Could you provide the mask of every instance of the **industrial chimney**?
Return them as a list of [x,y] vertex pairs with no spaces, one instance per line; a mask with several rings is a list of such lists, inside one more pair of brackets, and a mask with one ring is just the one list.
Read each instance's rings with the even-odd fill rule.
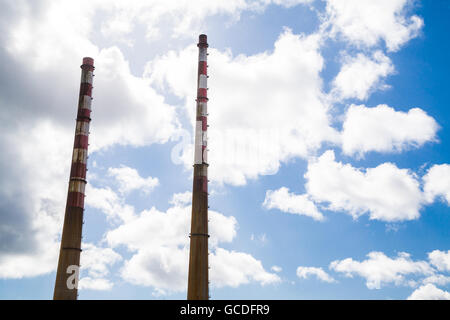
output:
[[208,206],[207,171],[208,167],[207,158],[207,104],[208,100],[207,95],[207,52],[208,44],[206,35],[201,34],[197,45],[199,49],[198,76],[197,81],[197,97],[195,139],[194,164],[193,185],[192,211],[190,241],[190,250],[187,300],[209,300],[208,255]]
[[86,171],[89,129],[92,95],[92,89],[94,62],[92,58],[85,57],[81,66],[82,71],[75,134],[70,177],[60,250],[53,300],[76,300],[78,295],[78,284],[80,260],[82,232],[86,178]]

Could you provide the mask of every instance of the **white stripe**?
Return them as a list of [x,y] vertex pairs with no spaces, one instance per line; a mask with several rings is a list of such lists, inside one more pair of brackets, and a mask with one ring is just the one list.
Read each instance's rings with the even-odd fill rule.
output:
[[201,164],[202,162],[202,121],[196,121],[195,141],[195,144],[194,149],[195,147],[194,154],[194,163],[197,164]]
[[85,182],[81,180],[71,180],[69,183],[69,192],[76,192],[83,193],[84,195],[85,189]]
[[199,77],[199,86],[198,84],[199,88],[201,88],[206,89],[207,87],[207,76],[202,74],[200,74]]
[[81,83],[87,83],[92,84],[93,76],[93,72],[91,71],[87,71],[83,70],[82,73],[81,79]]
[[86,137],[89,133],[89,123],[87,122],[81,121],[77,121],[76,126],[76,130],[75,135],[86,135]]
[[199,51],[199,61],[207,61],[207,49],[205,48],[200,48]]
[[87,151],[86,149],[76,148],[73,151],[73,158],[72,162],[74,163],[76,162],[80,162],[84,164],[86,164],[87,160]]
[[87,109],[91,110],[91,106],[92,98],[90,96],[84,95],[82,98],[81,104],[81,108]]
[[202,131],[202,144],[203,146],[207,146],[207,131]]
[[199,110],[200,116],[205,116],[206,118],[207,114],[207,103],[203,102],[198,102]]

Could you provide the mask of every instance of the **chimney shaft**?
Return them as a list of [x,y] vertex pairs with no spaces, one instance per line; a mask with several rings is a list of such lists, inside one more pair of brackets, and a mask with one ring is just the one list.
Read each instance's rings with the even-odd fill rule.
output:
[[88,144],[89,126],[91,109],[94,62],[92,58],[85,57],[81,66],[82,71],[75,134],[69,185],[60,250],[53,300],[76,300],[78,295],[78,284],[80,260],[83,218],[86,177],[86,171]]
[[207,95],[207,51],[208,45],[207,40],[207,36],[203,34],[199,36],[199,53],[197,87],[197,102],[195,136],[194,168],[193,185],[192,212],[191,224],[188,288],[187,296],[188,300],[209,300],[208,256],[208,206],[207,171],[208,167],[207,158],[207,104],[208,100]]

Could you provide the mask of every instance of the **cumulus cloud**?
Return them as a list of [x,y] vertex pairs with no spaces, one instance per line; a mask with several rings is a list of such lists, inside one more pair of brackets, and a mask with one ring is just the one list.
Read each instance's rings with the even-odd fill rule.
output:
[[[46,122],[35,124],[25,123],[16,127],[11,131],[2,132],[0,143],[3,150],[9,150],[1,155],[1,172],[2,177],[0,195],[0,213],[1,217],[0,236],[1,241],[0,250],[0,278],[13,278],[32,277],[48,273],[56,269],[59,248],[58,239],[64,215],[66,195],[71,157],[71,146],[73,142],[63,127]],[[54,134],[58,135],[59,139],[54,139]]]
[[139,190],[146,194],[150,193],[159,183],[158,178],[149,177],[145,178],[141,177],[136,169],[132,168],[123,165],[118,168],[108,168],[108,175],[114,177],[119,184],[118,192],[124,193],[128,193],[134,190]]
[[[166,142],[178,128],[174,107],[164,104],[164,98],[155,93],[142,78],[132,76],[126,61],[118,48],[100,49],[90,41],[93,13],[90,5],[57,1],[33,2],[19,0],[2,2],[2,27],[0,58],[6,69],[0,76],[0,118],[5,125],[0,129],[0,147],[5,151],[0,157],[0,169],[2,173],[2,188],[0,192],[1,242],[0,250],[9,252],[0,252],[0,265],[5,277],[23,277],[44,274],[55,270],[57,264],[58,240],[62,227],[73,143],[80,74],[81,57],[91,55],[96,59],[96,76],[94,82],[93,122],[91,127],[90,152],[116,144],[140,145]],[[28,260],[34,263],[23,263]]]
[[[296,157],[306,157],[321,146],[322,141],[337,140],[337,133],[329,124],[328,106],[325,102],[320,75],[323,65],[323,59],[320,53],[321,38],[317,33],[307,36],[294,34],[287,28],[275,42],[273,51],[249,56],[241,55],[233,56],[230,50],[223,52],[213,49],[209,50],[209,79],[210,89],[208,141],[210,148],[208,160],[215,165],[209,168],[209,175],[212,180],[220,183],[224,182],[236,185],[244,185],[248,179],[256,178],[260,175],[276,173],[281,162]],[[191,61],[197,61],[198,49],[194,46],[190,46],[178,53],[172,51],[147,65],[146,75],[154,85],[171,92],[185,100],[185,107],[193,122],[195,117],[195,77],[197,72],[196,65]],[[191,167],[193,150],[186,149],[184,160],[186,167]]]
[[88,195],[85,199],[85,205],[94,208],[101,210],[107,217],[113,221],[128,221],[135,218],[134,207],[130,205],[125,203],[123,199],[115,192],[109,187],[96,188],[90,184],[86,184],[86,194]]
[[145,79],[132,75],[128,63],[120,50],[116,47],[100,50],[96,65],[93,94],[94,98],[92,107],[93,111],[93,118],[91,126],[90,152],[116,144],[122,145],[143,146],[155,143],[165,143],[175,134],[179,127],[174,107],[164,103],[164,97],[158,94]]
[[413,261],[408,253],[401,252],[394,258],[390,258],[383,253],[374,251],[369,253],[366,260],[360,261],[356,261],[351,258],[331,262],[330,269],[344,274],[345,276],[350,277],[357,275],[366,279],[366,286],[370,289],[379,289],[384,285],[391,283],[398,285],[404,285],[409,283],[406,280],[405,276],[410,275],[432,275],[434,272],[433,268],[425,261]]
[[34,252],[27,251],[2,253],[0,257],[0,279],[19,279],[38,276],[49,273],[55,270],[57,265],[59,245],[54,239],[48,240],[44,238],[48,235],[42,232],[33,235],[33,241],[41,241]]
[[110,290],[114,284],[107,277],[109,274],[109,268],[113,265],[122,260],[122,256],[110,248],[106,248],[98,247],[91,243],[82,243],[83,252],[80,258],[81,273],[78,286],[80,290]]
[[376,51],[369,57],[361,53],[360,53],[355,57],[346,56],[339,72],[331,84],[333,85],[331,95],[338,100],[352,98],[356,98],[360,100],[366,100],[371,92],[377,89],[384,89],[386,86],[382,84],[382,79],[394,72],[394,67],[390,59],[380,51]]
[[165,294],[186,290],[188,274],[188,266],[189,252],[187,248],[177,249],[176,247],[154,246],[149,249],[143,248],[139,250],[129,259],[125,261],[124,266],[121,271],[121,277],[131,284],[142,286],[151,286],[158,292]]
[[436,133],[439,127],[435,120],[424,111],[418,108],[411,109],[407,112],[397,111],[386,105],[378,105],[377,107],[369,108],[363,105],[351,105],[345,115],[342,134],[342,148],[344,153],[350,155],[362,155],[370,151],[385,152],[402,151],[410,147],[420,147],[425,143],[431,141],[436,141]]
[[321,281],[331,283],[336,282],[337,281],[333,278],[321,268],[313,267],[305,267],[299,266],[297,269],[296,273],[299,278],[303,279],[307,279],[312,276],[314,276]]
[[[127,281],[133,284],[153,287],[157,294],[167,294],[173,292],[186,290],[189,250],[189,238],[191,211],[191,207],[185,198],[190,193],[182,193],[173,195],[172,206],[165,213],[153,208],[143,211],[131,219],[106,233],[105,238],[108,244],[113,248],[124,245],[132,254],[131,258],[125,261],[120,275]],[[210,210],[209,214],[210,248],[210,272],[211,284],[218,287],[227,286],[234,287],[251,282],[256,282],[263,285],[280,281],[278,276],[265,270],[261,262],[249,254],[220,248],[218,244],[230,242],[236,237],[237,223],[236,218]]]
[[443,271],[450,271],[450,250],[446,251],[448,252],[438,250],[434,250],[428,254],[428,257],[430,261],[438,270]]
[[422,280],[422,283],[427,284],[429,283],[436,284],[444,286],[450,283],[450,276],[446,276],[441,274],[435,274],[437,275],[432,275]]
[[422,19],[416,15],[408,16],[407,12],[412,2],[411,0],[380,0],[376,1],[368,0],[350,0],[346,1],[334,0],[327,0],[325,21],[331,25],[331,35],[335,37],[339,35],[349,42],[359,46],[371,47],[377,45],[380,41],[384,41],[389,51],[396,51],[404,44],[412,38],[417,36],[424,23]]
[[147,39],[156,40],[165,35],[167,29],[171,31],[170,36],[174,38],[183,37],[189,37],[193,34],[198,34],[201,30],[206,28],[205,21],[207,17],[223,15],[227,16],[233,20],[239,20],[241,13],[244,11],[263,12],[268,5],[273,4],[279,5],[285,7],[291,7],[300,4],[309,4],[314,0],[240,0],[212,1],[196,0],[192,1],[182,0],[166,0],[136,1],[132,6],[125,0],[117,0],[107,4],[100,0],[90,1],[89,4],[98,10],[107,14],[107,19],[101,24],[101,31],[104,36],[115,39],[123,40],[133,31],[137,24],[145,26]]
[[118,262],[122,260],[122,256],[110,248],[106,248],[98,247],[91,243],[83,243],[82,247],[83,253],[80,258],[81,271],[88,273],[90,277],[97,278],[106,277],[109,273],[109,267]]
[[218,287],[229,286],[234,287],[254,281],[260,283],[261,285],[272,284],[280,282],[280,278],[276,274],[267,272],[264,268],[261,262],[249,254],[241,252],[229,251],[222,248],[217,248],[211,257],[211,281],[213,286]]
[[172,198],[170,202],[172,204],[176,206],[182,206],[188,204],[190,204],[192,200],[192,192],[188,191],[187,191],[183,193],[177,193],[173,194]]
[[305,176],[307,193],[315,202],[328,203],[328,210],[343,211],[350,214],[355,218],[367,212],[371,219],[386,221],[400,221],[417,219],[422,205],[422,194],[416,177],[406,169],[400,169],[391,163],[384,163],[374,168],[361,170],[350,165],[335,161],[334,151],[329,150],[317,159],[310,162]]
[[307,194],[301,195],[297,195],[290,193],[288,188],[284,187],[277,190],[267,190],[266,195],[263,205],[266,209],[271,209],[275,208],[281,211],[290,213],[294,214],[303,215],[311,217],[315,220],[322,221],[324,218],[315,205],[309,198]]
[[[166,142],[178,128],[174,107],[164,103],[164,98],[156,93],[143,78],[132,75],[129,66],[120,49],[114,46],[100,50],[89,38],[92,28],[95,5],[88,4],[81,6],[79,2],[71,3],[56,1],[49,1],[39,5],[35,9],[29,2],[21,1],[16,13],[16,19],[12,21],[5,40],[6,55],[4,59],[17,68],[16,74],[4,82],[16,84],[12,91],[28,92],[20,98],[12,101],[21,112],[20,117],[22,121],[26,120],[39,121],[43,118],[64,124],[69,132],[73,132],[73,118],[75,117],[79,86],[81,57],[92,56],[95,61],[93,120],[91,124],[91,151],[117,144],[141,146],[149,144]],[[50,79],[54,85],[50,95],[46,82],[41,79]]]
[[427,201],[433,202],[436,197],[441,197],[446,200],[448,205],[450,205],[450,164],[442,164],[440,165],[434,165],[428,170],[427,174],[423,177],[424,187],[424,191]]
[[446,291],[442,290],[438,288],[432,284],[427,284],[425,285],[420,287],[413,292],[408,298],[408,300],[450,300],[450,293]]

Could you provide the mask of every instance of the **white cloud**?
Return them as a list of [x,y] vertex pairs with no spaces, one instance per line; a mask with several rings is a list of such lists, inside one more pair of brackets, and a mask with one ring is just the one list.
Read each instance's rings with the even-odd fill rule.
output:
[[173,292],[182,291],[186,289],[187,283],[187,279],[189,251],[186,247],[179,249],[177,247],[160,245],[155,245],[148,248],[143,247],[136,252],[130,259],[126,261],[121,271],[121,276],[127,281],[135,285],[154,287],[158,292],[167,294]]
[[277,190],[267,190],[266,195],[263,205],[266,209],[271,209],[275,208],[288,213],[303,215],[311,217],[315,220],[323,221],[324,217],[318,210],[314,203],[310,200],[307,194],[301,195],[297,195],[290,193],[288,188],[283,187]]
[[[320,53],[321,38],[317,33],[307,36],[294,34],[287,28],[274,44],[274,50],[250,56],[240,55],[233,57],[231,51],[221,52],[212,48],[209,51],[209,116],[208,141],[210,152],[207,159],[215,165],[210,167],[209,176],[213,181],[241,185],[245,184],[247,179],[254,179],[260,175],[276,173],[281,162],[296,157],[305,157],[320,147],[324,140],[336,140],[337,134],[329,124],[328,107],[325,102],[320,74],[323,67],[323,59]],[[178,53],[172,51],[147,65],[146,75],[151,79],[152,83],[163,89],[167,88],[176,95],[186,101],[185,107],[193,122],[195,115],[195,80],[198,49],[194,46],[190,46]],[[192,165],[192,150],[188,149],[185,154],[184,160],[187,168]]]
[[[78,287],[81,290],[110,290],[114,286],[113,282],[106,278],[109,274],[109,268],[113,265],[122,260],[121,256],[111,248],[102,248],[90,243],[83,243],[82,246],[83,251],[80,258],[80,270],[81,272]],[[88,276],[84,276],[87,272]]]
[[2,154],[2,178],[0,192],[1,217],[0,236],[1,240],[0,251],[0,278],[15,278],[32,277],[55,271],[57,263],[59,250],[58,236],[62,229],[62,223],[64,215],[71,155],[71,149],[73,141],[62,126],[46,121],[37,124],[23,123],[11,131],[2,132],[0,142],[2,149],[9,151]]
[[385,87],[381,80],[394,72],[394,67],[390,59],[380,51],[373,52],[372,58],[360,53],[355,57],[346,56],[339,72],[335,79],[333,81],[333,88],[331,94],[335,99],[342,100],[340,99],[356,98],[360,100],[366,100],[371,92],[378,89],[384,89]]
[[448,252],[438,250],[434,250],[428,254],[428,257],[430,261],[438,270],[443,271],[450,271],[450,250],[446,251]]
[[282,270],[282,268],[278,266],[275,265],[271,267],[271,270],[277,273],[280,273]]
[[307,279],[311,276],[315,276],[318,279],[325,282],[332,283],[337,281],[333,278],[321,268],[313,267],[305,267],[299,266],[297,269],[296,273],[299,278],[303,279]]
[[373,108],[368,108],[363,105],[351,105],[346,114],[343,125],[342,138],[342,148],[344,153],[350,155],[358,154],[361,156],[365,153],[371,151],[385,152],[402,151],[410,147],[420,147],[425,143],[431,141],[436,141],[436,132],[439,127],[435,120],[424,111],[418,108],[411,109],[407,112],[397,111],[386,105],[379,105]]
[[404,277],[408,275],[432,275],[434,272],[433,268],[425,261],[413,261],[408,253],[400,252],[396,258],[389,258],[383,253],[374,251],[367,255],[368,259],[361,261],[356,261],[351,258],[331,262],[330,267],[333,271],[344,273],[345,276],[350,277],[357,275],[366,279],[366,286],[370,289],[379,289],[386,284],[393,283],[396,285],[402,285],[409,284]]
[[[229,17],[231,22],[239,20],[241,13],[247,11],[262,13],[268,5],[273,4],[288,7],[303,3],[308,4],[313,0],[228,0],[224,1],[186,0],[167,0],[137,1],[115,0],[106,2],[102,0],[82,0],[70,3],[66,1],[51,0],[35,5],[24,0],[12,1],[18,16],[8,36],[9,42],[7,48],[12,52],[23,52],[28,51],[37,68],[46,67],[55,62],[65,58],[66,51],[79,52],[78,56],[95,53],[97,49],[91,42],[94,33],[96,39],[102,37],[108,40],[115,40],[124,42],[129,45],[134,45],[134,40],[130,35],[139,24],[144,27],[147,40],[156,40],[163,37],[167,41],[183,37],[190,37],[209,27],[205,23],[206,19],[212,16],[224,16]],[[51,54],[54,60],[48,59]]]
[[125,194],[137,189],[146,194],[150,193],[155,187],[159,185],[159,179],[150,177],[145,178],[141,177],[136,169],[132,168],[123,165],[118,168],[108,168],[108,175],[114,177],[119,184],[118,191]]
[[96,71],[90,144],[90,152],[116,144],[140,145],[166,142],[178,128],[174,108],[165,104],[162,96],[157,95],[142,78],[132,76],[127,64],[118,48],[100,50],[91,40],[93,12],[90,5],[82,5],[78,2],[57,1],[33,2],[18,0],[5,3],[6,12],[12,14],[1,19],[9,25],[0,38],[2,50],[1,55],[3,64],[11,66],[15,73],[3,73],[2,83],[13,83],[11,87],[1,87],[10,94],[1,93],[0,119],[14,119],[0,129],[1,148],[9,152],[2,154],[0,170],[4,171],[0,204],[8,203],[8,212],[2,211],[1,242],[15,252],[0,253],[0,269],[5,277],[17,278],[44,274],[54,271],[57,265],[58,240],[62,227],[73,143],[80,74],[81,57],[90,55],[96,58]]
[[158,39],[165,35],[168,29],[171,37],[176,38],[181,36],[189,37],[193,34],[197,34],[203,29],[207,28],[205,21],[207,17],[214,16],[224,15],[229,17],[233,20],[239,20],[241,13],[245,11],[262,12],[271,3],[285,7],[291,7],[300,4],[309,4],[314,0],[234,0],[216,1],[194,0],[189,1],[185,0],[168,0],[134,1],[132,6],[127,0],[114,0],[113,4],[98,0],[90,2],[91,6],[95,6],[99,9],[107,13],[107,19],[102,23],[101,30],[104,36],[121,40],[126,39],[126,35],[132,32],[137,23],[145,26],[146,30],[146,38],[153,40]]
[[124,203],[123,199],[116,194],[112,189],[108,187],[100,188],[93,187],[92,184],[86,184],[86,192],[85,205],[94,208],[98,209],[105,213],[107,217],[113,221],[129,221],[135,218],[134,207]]
[[397,221],[418,219],[423,197],[417,180],[414,175],[405,169],[400,169],[390,163],[384,163],[374,168],[369,168],[364,171],[353,167],[349,164],[345,164],[335,161],[334,151],[329,150],[317,159],[308,163],[308,169],[305,175],[307,192],[313,201],[329,203],[328,209],[336,211],[344,211],[350,214],[355,218],[367,212],[371,219],[386,221]]
[[450,276],[445,276],[441,274],[436,274],[438,275],[432,275],[424,279],[423,279],[422,283],[427,284],[429,283],[436,284],[444,286],[450,283]]
[[0,279],[20,279],[30,277],[35,277],[49,273],[55,270],[57,265],[59,249],[59,244],[53,239],[45,239],[45,235],[42,231],[34,235],[36,241],[41,241],[35,252],[23,252],[5,253],[0,256]]
[[222,287],[227,286],[236,287],[254,281],[260,283],[261,285],[272,284],[280,282],[280,278],[276,274],[267,272],[263,267],[261,262],[249,254],[241,252],[229,251],[222,248],[217,248],[211,256],[211,281],[214,287]]
[[413,292],[408,298],[408,300],[450,300],[450,293],[446,291],[444,291],[438,288],[432,284],[427,284],[425,285],[420,287]]
[[419,17],[415,15],[407,17],[407,10],[413,1],[409,0],[348,0],[344,1],[336,0],[327,0],[326,13],[326,22],[331,25],[331,32],[332,36],[341,35],[346,40],[358,46],[363,45],[369,47],[376,46],[382,39],[385,43],[388,51],[396,51],[405,43],[416,36],[423,25],[423,20]]
[[122,53],[117,47],[101,50],[96,62],[96,66],[93,93],[94,99],[92,108],[93,112],[90,142],[90,152],[116,144],[123,145],[142,146],[154,143],[164,143],[175,134],[178,126],[174,107],[167,105],[164,101],[164,97],[156,93],[147,80],[132,75],[129,66]]
[[109,267],[118,262],[122,260],[122,256],[110,248],[104,248],[98,247],[90,243],[83,243],[82,247],[83,251],[81,255],[80,262],[81,267],[80,270],[82,273],[86,271],[90,277],[97,278],[106,277],[109,273]]
[[[124,245],[134,255],[125,262],[120,274],[125,280],[135,285],[152,286],[157,294],[165,294],[185,290],[187,282],[189,247],[189,238],[191,211],[191,206],[186,202],[188,193],[174,194],[171,207],[164,213],[154,208],[142,212],[116,228],[107,232],[105,238],[108,244],[113,248]],[[231,251],[218,247],[220,243],[230,242],[236,237],[237,222],[234,217],[227,217],[210,209],[209,213],[210,251],[210,277],[212,286],[237,286],[254,281],[262,285],[279,281],[276,275],[264,270],[261,262],[247,253]]]
[[423,177],[424,187],[424,193],[426,198],[428,202],[433,202],[436,197],[441,197],[446,200],[448,205],[450,205],[450,164],[442,164],[440,165],[434,165],[428,170],[427,174]]
[[[20,105],[22,119],[26,117],[39,121],[41,117],[65,124],[73,135],[73,118],[76,113],[79,83],[81,57],[92,56],[95,60],[93,116],[91,127],[90,152],[116,144],[140,146],[155,143],[164,143],[174,134],[178,127],[174,108],[164,103],[164,98],[156,93],[144,79],[132,75],[129,66],[120,49],[113,47],[100,50],[91,40],[94,14],[99,7],[107,5],[102,1],[80,1],[72,3],[57,1],[50,1],[34,5],[21,0],[16,10],[17,17],[13,21],[5,39],[10,61],[28,70],[27,77],[18,79],[17,84],[23,91],[29,91],[28,100]],[[44,92],[48,93],[44,79],[51,78],[54,85],[50,100]],[[41,107],[36,110],[36,100]],[[66,117],[70,109],[71,117]]]
[[84,277],[79,280],[78,285],[78,289],[81,290],[93,290],[104,291],[111,290],[113,287],[113,283],[107,279],[100,278],[96,278]]
[[188,191],[187,191],[183,193],[177,193],[173,194],[172,198],[170,202],[172,204],[176,206],[183,206],[191,203],[192,199],[192,192]]

